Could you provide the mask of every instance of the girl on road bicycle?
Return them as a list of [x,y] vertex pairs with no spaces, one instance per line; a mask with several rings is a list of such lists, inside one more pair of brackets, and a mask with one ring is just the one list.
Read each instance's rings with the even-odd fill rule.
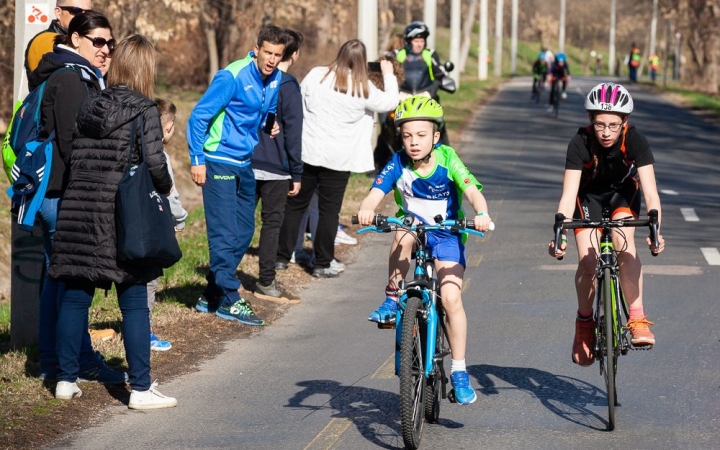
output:
[[[568,145],[562,195],[557,212],[579,219],[601,220],[604,207],[610,208],[612,220],[639,216],[641,203],[639,192],[641,187],[647,210],[656,209],[661,222],[661,207],[653,167],[654,159],[646,137],[627,121],[633,109],[633,101],[627,90],[619,84],[601,83],[594,87],[587,96],[585,104],[591,124],[580,129]],[[578,308],[572,354],[572,361],[582,366],[589,366],[594,362],[593,349],[594,334],[593,303],[595,292],[595,273],[597,257],[597,230],[579,228],[575,233],[579,262],[575,278]],[[653,346],[656,340],[649,328],[652,323],[645,317],[642,295],[642,267],[637,252],[634,239],[635,228],[628,227],[613,231],[613,245],[619,252],[620,278],[629,308],[629,319],[627,326],[632,336],[631,343],[635,346]],[[565,230],[558,251],[553,251],[553,241],[549,247],[549,255],[558,258],[566,254],[567,238]],[[659,235],[659,251],[664,250],[664,239]],[[647,244],[652,245],[648,237]]]
[[[445,219],[456,220],[463,217],[462,194],[466,196],[477,213],[473,224],[478,231],[488,231],[491,222],[486,201],[480,191],[482,186],[469,171],[451,147],[439,143],[443,114],[442,108],[436,101],[424,96],[413,96],[403,101],[395,111],[395,123],[400,127],[405,151],[396,153],[377,177],[368,196],[361,203],[358,214],[359,224],[370,225],[375,215],[375,210],[389,191],[394,190],[399,209],[398,218],[411,214],[424,223],[435,224],[434,217],[439,214]],[[461,298],[465,261],[463,238],[443,231],[431,231],[426,234],[440,284],[440,294],[448,319],[447,327],[452,356],[451,379],[458,403],[465,405],[474,402],[477,397],[468,377],[465,360],[467,321]],[[369,320],[378,323],[394,323],[398,304],[398,284],[408,273],[415,239],[408,231],[397,232],[390,251],[389,276],[385,302],[369,316]]]

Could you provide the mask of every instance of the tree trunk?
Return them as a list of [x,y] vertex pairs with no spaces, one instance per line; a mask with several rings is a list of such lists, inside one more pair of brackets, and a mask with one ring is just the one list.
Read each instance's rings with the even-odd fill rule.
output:
[[690,56],[685,62],[681,60],[684,70],[685,82],[702,91],[712,94],[718,94],[720,90],[720,6],[717,1],[693,0],[680,0],[678,10],[681,21],[681,40],[685,42]]
[[472,36],[471,35],[478,6],[478,0],[471,0],[470,3],[467,15],[463,24],[461,45],[460,52],[460,60],[458,63],[458,67],[459,73],[464,73],[471,43]]

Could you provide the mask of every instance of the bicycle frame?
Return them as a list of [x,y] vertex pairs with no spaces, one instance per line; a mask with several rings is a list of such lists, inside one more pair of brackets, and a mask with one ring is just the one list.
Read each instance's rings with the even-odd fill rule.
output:
[[[399,377],[400,371],[400,343],[402,336],[402,323],[408,298],[416,297],[422,300],[424,322],[426,327],[424,365],[424,375],[427,379],[435,370],[436,346],[439,318],[437,301],[439,298],[437,280],[432,262],[427,260],[427,253],[424,245],[418,245],[415,254],[416,263],[414,273],[414,280],[407,282],[402,280],[399,287],[401,292],[398,309],[396,313],[396,341],[395,372]],[[418,233],[418,240],[424,242],[424,230]]]
[[[440,217],[435,219],[439,221],[434,225],[421,224],[413,225],[412,217],[408,216],[402,220],[392,217],[386,217],[379,215],[374,220],[375,225],[358,230],[358,234],[370,231],[385,232],[405,230],[416,234],[417,247],[415,251],[415,258],[414,279],[410,281],[401,281],[399,288],[401,292],[398,309],[396,313],[396,345],[395,372],[398,376],[400,372],[400,345],[402,334],[402,325],[404,313],[408,299],[414,297],[421,299],[423,307],[423,317],[427,332],[425,338],[424,375],[427,379],[436,369],[435,359],[446,355],[436,355],[436,342],[438,327],[445,327],[444,323],[440,323],[438,308],[442,308],[438,291],[439,290],[433,264],[425,244],[425,232],[444,229],[460,233],[470,233],[483,237],[484,233],[472,229],[472,222],[464,219],[459,221],[449,220],[444,220]],[[356,216],[352,220],[356,224]]]

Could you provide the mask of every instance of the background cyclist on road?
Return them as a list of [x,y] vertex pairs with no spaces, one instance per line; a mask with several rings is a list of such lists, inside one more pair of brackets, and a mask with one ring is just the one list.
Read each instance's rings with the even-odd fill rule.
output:
[[548,71],[548,67],[545,61],[545,52],[540,52],[536,60],[533,65],[532,70],[533,76],[532,97],[530,98],[535,99],[535,96],[539,94],[544,84]]
[[[427,37],[431,34],[425,22],[415,21],[407,25],[404,32],[406,46],[398,50],[396,58],[403,66],[405,74],[405,80],[400,86],[400,99],[403,100],[412,95],[424,95],[433,99],[440,103],[438,92],[443,77],[448,76],[442,67],[442,61],[435,50],[427,48]],[[441,129],[441,142],[448,144],[449,140],[444,125]]]
[[548,111],[552,111],[552,108],[555,101],[555,85],[560,81],[562,81],[561,92],[561,98],[563,99],[567,98],[566,90],[569,79],[571,75],[566,56],[564,53],[558,53],[555,58],[555,60],[550,69],[551,86],[548,107]]
[[[593,88],[586,98],[585,107],[589,114],[590,125],[579,129],[568,146],[562,195],[557,211],[568,217],[596,220],[601,220],[603,207],[610,207],[612,220],[639,216],[641,204],[639,193],[641,184],[647,210],[656,209],[660,214],[661,208],[653,167],[654,159],[647,140],[635,127],[628,124],[628,118],[633,109],[633,101],[627,90],[619,84],[602,83]],[[572,360],[582,366],[592,365],[594,358],[592,350],[594,337],[593,300],[595,295],[595,272],[597,257],[597,230],[579,228],[575,233],[579,263],[575,277],[578,305]],[[646,319],[643,307],[642,288],[642,269],[634,241],[635,228],[628,227],[613,232],[613,244],[618,253],[621,283],[629,306],[629,320],[627,324],[631,334],[631,343],[636,346],[653,345],[656,339],[648,327],[653,323]],[[566,253],[567,237],[564,233],[559,251],[554,252],[552,241],[549,248],[550,256],[561,257]],[[659,251],[664,250],[664,238],[659,234]]]
[[[399,209],[398,218],[413,214],[418,221],[434,225],[434,217],[439,214],[445,219],[456,220],[463,217],[462,194],[469,200],[477,214],[474,220],[475,228],[480,231],[488,230],[491,222],[486,201],[480,191],[483,187],[469,171],[451,147],[438,143],[440,138],[439,128],[443,121],[443,108],[434,100],[421,96],[413,96],[401,102],[395,113],[395,122],[401,129],[405,152],[397,152],[376,179],[369,194],[361,203],[358,214],[359,224],[370,225],[375,215],[375,210],[386,195],[394,190]],[[433,256],[440,285],[440,294],[448,319],[447,331],[452,353],[451,379],[459,404],[471,404],[477,397],[469,381],[465,361],[467,320],[461,296],[465,262],[465,247],[461,236],[442,231],[429,231],[426,236]],[[384,303],[368,317],[370,321],[381,323],[393,323],[398,306],[398,284],[408,274],[415,238],[408,232],[403,231],[396,234],[391,247],[389,267],[389,279]]]

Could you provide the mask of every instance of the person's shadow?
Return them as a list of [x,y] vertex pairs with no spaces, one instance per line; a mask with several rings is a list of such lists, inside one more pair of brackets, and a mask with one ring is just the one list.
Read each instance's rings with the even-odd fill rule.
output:
[[[479,392],[485,395],[499,395],[502,389],[518,389],[528,392],[540,401],[548,410],[569,421],[591,429],[602,430],[607,429],[607,422],[605,418],[588,409],[587,405],[598,406],[607,406],[606,393],[596,387],[578,379],[557,375],[537,369],[518,367],[505,367],[489,365],[476,365],[468,367],[468,372],[477,379]],[[510,384],[513,387],[497,387],[491,376]]]
[[[296,384],[304,389],[290,398],[286,407],[307,410],[308,416],[316,411],[330,408],[334,410],[333,417],[348,419],[355,425],[362,436],[380,448],[391,449],[404,448],[399,413],[399,394],[358,386],[345,386],[336,381],[330,380],[307,380]],[[461,428],[462,424],[441,417],[436,426],[443,426],[447,428]],[[305,403],[314,395],[329,396],[329,400],[320,405],[315,404],[311,405]],[[429,432],[427,422],[423,433]]]

